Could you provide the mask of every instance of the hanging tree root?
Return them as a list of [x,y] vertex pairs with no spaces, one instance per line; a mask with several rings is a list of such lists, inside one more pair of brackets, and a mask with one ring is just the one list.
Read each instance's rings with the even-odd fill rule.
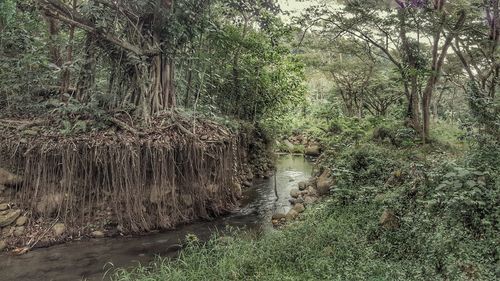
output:
[[241,150],[238,136],[222,134],[199,121],[200,126],[197,131],[210,135],[215,142],[203,142],[185,128],[179,120],[174,121],[175,126],[161,127],[161,120],[155,120],[152,128],[141,131],[116,118],[112,118],[112,122],[124,130],[133,134],[132,138],[122,133],[110,134],[106,131],[93,132],[76,136],[60,136],[56,135],[31,137],[28,141],[20,142],[21,135],[12,130],[7,134],[0,134],[0,167],[12,167],[13,171],[23,175],[23,182],[17,195],[20,207],[33,213],[35,217],[59,217],[61,221],[69,226],[92,224],[104,211],[112,214],[112,223],[122,226],[123,232],[141,232],[155,229],[168,228],[200,218],[207,218],[229,211],[236,206],[240,190],[235,185],[241,163]]

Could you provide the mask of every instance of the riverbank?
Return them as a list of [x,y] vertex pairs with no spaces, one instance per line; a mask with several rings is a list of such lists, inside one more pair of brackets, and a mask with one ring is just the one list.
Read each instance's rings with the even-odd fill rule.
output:
[[[117,268],[127,268],[152,262],[158,256],[174,258],[179,254],[180,245],[184,243],[186,235],[193,234],[202,241],[206,241],[215,233],[225,233],[228,229],[243,228],[257,234],[272,231],[271,216],[277,212],[286,212],[290,208],[289,197],[290,191],[297,187],[298,183],[310,178],[312,168],[311,163],[300,156],[283,155],[277,158],[276,180],[279,199],[276,200],[274,188],[274,176],[268,179],[260,178],[254,179],[251,187],[244,188],[239,207],[227,215],[207,221],[199,221],[184,225],[179,225],[175,229],[161,232],[153,232],[143,235],[122,236],[113,238],[92,239],[75,239],[70,242],[41,249],[35,249],[23,255],[13,255],[7,252],[0,254],[1,281],[19,280],[42,281],[51,280],[58,281],[77,280],[100,281],[107,271],[107,277]],[[29,262],[30,266],[26,267]]]
[[466,165],[465,159],[469,159],[460,143],[449,143],[439,139],[428,145],[415,144],[409,139],[392,143],[376,137],[376,132],[357,144],[344,150],[327,153],[322,164],[332,172],[335,184],[327,198],[314,205],[310,205],[296,220],[290,221],[280,230],[266,233],[259,238],[244,232],[238,232],[228,237],[215,237],[206,244],[192,238],[177,260],[159,259],[153,264],[140,266],[131,270],[121,269],[114,274],[114,281],[137,280],[398,280],[493,280],[497,278],[498,244],[496,195],[498,191],[498,177],[495,173]]
[[387,277],[400,277],[393,269],[405,267],[407,264],[386,262],[376,257],[375,252],[366,235],[372,229],[377,227],[377,205],[354,206],[341,210],[333,207],[331,201],[326,201],[306,211],[300,219],[282,230],[265,234],[259,239],[253,239],[247,235],[241,234],[225,238],[215,238],[207,244],[192,243],[183,253],[177,261],[159,260],[150,267],[139,267],[132,271],[119,271],[113,280],[397,280],[398,278],[387,279]]
[[[59,121],[52,116],[39,116],[35,119],[0,118],[0,234],[0,252],[8,250],[15,254],[22,254],[34,248],[49,246],[82,239],[137,235],[174,228],[179,225],[205,220],[228,214],[238,207],[242,189],[250,187],[255,178],[271,177],[274,161],[265,138],[257,127],[240,121],[234,121],[235,128],[229,128],[211,120],[200,118],[194,119],[174,113],[154,117],[150,126],[141,126],[139,120],[129,120],[119,116],[104,118],[100,120],[79,120],[70,131],[64,132],[55,124]],[[197,131],[196,135],[189,130]]]

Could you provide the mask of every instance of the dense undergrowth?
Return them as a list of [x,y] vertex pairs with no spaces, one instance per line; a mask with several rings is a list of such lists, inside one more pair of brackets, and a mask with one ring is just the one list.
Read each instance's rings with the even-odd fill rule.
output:
[[[485,153],[485,149],[466,145],[459,129],[448,129],[430,144],[420,145],[413,134],[388,123],[374,125],[357,121],[346,122],[316,136],[328,148],[320,164],[334,171],[337,180],[330,197],[307,211],[300,221],[291,224],[283,230],[266,233],[257,238],[245,232],[232,235],[230,239],[214,238],[206,243],[192,242],[177,260],[159,260],[149,266],[115,272],[115,280],[490,280],[498,278],[498,205],[500,181],[497,168],[487,161],[496,161],[494,157],[488,156],[498,150],[498,145],[492,144],[492,151]],[[380,225],[380,217],[384,210],[390,210],[397,218],[396,227],[385,228]]]

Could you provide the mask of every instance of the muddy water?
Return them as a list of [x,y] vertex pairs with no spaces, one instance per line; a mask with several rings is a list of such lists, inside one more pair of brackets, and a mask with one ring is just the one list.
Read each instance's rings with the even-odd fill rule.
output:
[[274,177],[266,180],[256,180],[253,187],[246,190],[240,209],[225,217],[209,222],[201,222],[179,227],[175,230],[138,237],[129,237],[78,241],[43,249],[37,249],[21,256],[0,255],[0,281],[15,281],[86,280],[109,280],[107,276],[115,267],[129,267],[140,263],[144,264],[154,259],[157,255],[174,257],[178,253],[175,245],[188,234],[195,234],[201,239],[207,239],[215,232],[223,231],[228,226],[245,228],[260,231],[271,231],[270,218],[274,212],[286,212],[289,208],[289,193],[292,188],[296,188],[298,182],[309,178],[312,170],[311,164],[302,157],[286,155],[279,157],[277,166],[276,183],[279,199],[276,200],[274,187],[275,181]]

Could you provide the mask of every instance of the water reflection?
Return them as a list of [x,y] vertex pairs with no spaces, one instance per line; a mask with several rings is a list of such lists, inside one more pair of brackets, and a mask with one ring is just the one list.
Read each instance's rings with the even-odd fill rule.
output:
[[[173,247],[189,233],[194,233],[201,239],[208,239],[215,231],[223,231],[228,226],[265,230],[272,228],[270,220],[273,213],[278,212],[287,212],[290,207],[288,202],[290,190],[297,187],[298,182],[306,179],[311,175],[312,167],[310,163],[300,156],[285,155],[278,158],[276,178],[255,181],[254,186],[246,190],[242,202],[242,208],[227,216],[210,222],[200,222],[180,227],[176,230],[139,237],[135,237],[78,241],[43,249],[38,249],[21,256],[0,255],[0,281],[29,280],[37,281],[62,280],[102,280],[106,270],[113,266],[120,267],[131,266],[138,263],[146,263],[150,261],[157,255],[174,257],[177,253],[177,248]],[[274,188],[275,182],[279,199],[276,198]]]

